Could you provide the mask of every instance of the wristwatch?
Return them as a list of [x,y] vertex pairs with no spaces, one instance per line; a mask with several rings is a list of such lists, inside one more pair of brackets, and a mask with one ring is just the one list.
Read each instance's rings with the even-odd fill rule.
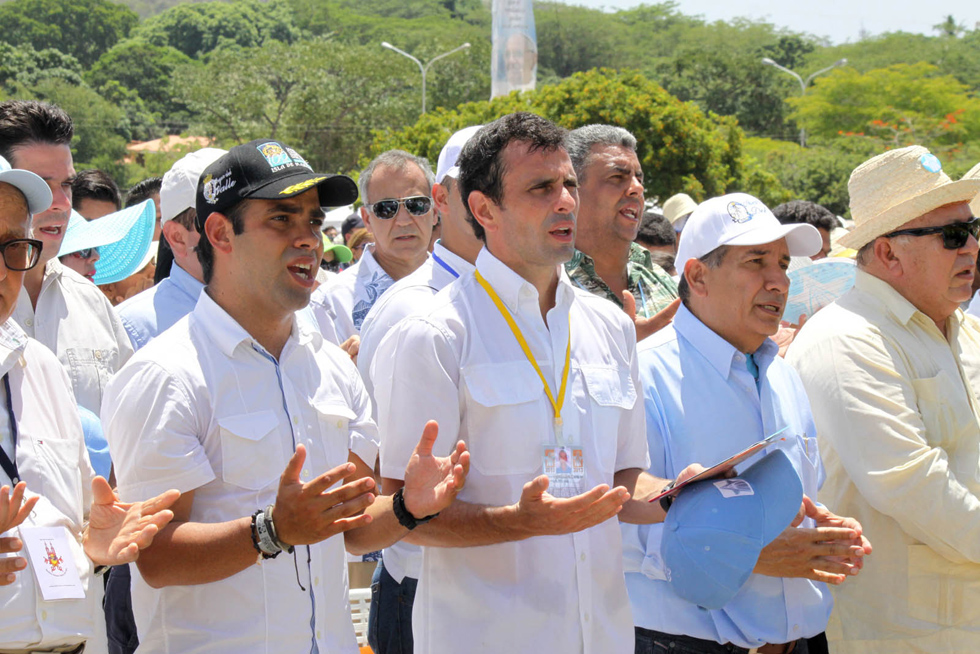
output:
[[417,518],[410,513],[405,504],[403,489],[399,489],[392,497],[392,506],[393,512],[399,523],[407,529],[412,530],[418,526],[426,523],[438,516],[439,512],[422,518]]
[[[675,498],[673,495],[669,494],[660,498],[659,502],[661,507],[665,513],[668,512]],[[660,490],[662,492],[672,490],[676,483],[676,478]]]

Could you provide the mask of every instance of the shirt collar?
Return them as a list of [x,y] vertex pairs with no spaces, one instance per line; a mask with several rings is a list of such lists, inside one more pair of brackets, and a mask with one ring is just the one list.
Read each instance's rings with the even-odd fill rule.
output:
[[906,325],[919,310],[893,287],[885,281],[858,268],[856,273],[855,288],[868,294],[880,302],[883,308],[894,315],[901,325]]
[[441,240],[436,242],[432,252],[437,256],[455,271],[458,275],[462,276],[473,271],[475,266],[446,248],[441,244]]
[[[738,349],[707,326],[682,303],[673,320],[675,332],[691,343],[718,372],[724,379],[729,377],[733,360],[741,354]],[[753,353],[756,364],[760,372],[760,378],[764,376],[769,364],[778,353],[778,346],[768,337],[759,348]]]
[[6,374],[22,356],[29,339],[24,331],[11,317],[6,322],[0,325],[0,374]]
[[[232,317],[211,298],[207,292],[201,292],[193,314],[206,334],[226,357],[233,358],[235,350],[243,343],[254,343],[261,347],[255,339]],[[290,348],[290,341],[295,340],[299,346],[312,343],[317,348],[322,341],[322,336],[316,333],[307,325],[298,320],[294,312],[292,319],[291,333],[286,345],[283,349],[283,358]]]
[[197,297],[201,292],[204,287],[203,283],[195,278],[189,273],[174,262],[170,272],[169,277],[173,283],[190,297]]
[[[512,314],[517,314],[522,294],[528,300],[533,300],[534,306],[538,306],[538,291],[532,284],[494,256],[487,248],[483,247],[477,257],[476,267],[493,288]],[[574,289],[563,266],[558,265],[559,277],[556,295],[556,308],[569,306],[574,296]]]

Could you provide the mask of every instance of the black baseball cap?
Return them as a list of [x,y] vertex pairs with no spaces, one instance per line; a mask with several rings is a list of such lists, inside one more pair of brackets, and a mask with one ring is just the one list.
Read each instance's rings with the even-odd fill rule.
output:
[[347,176],[315,173],[305,159],[294,150],[279,141],[267,138],[254,140],[234,147],[207,167],[199,178],[196,197],[197,225],[202,234],[205,221],[212,212],[225,213],[241,201],[247,199],[279,199],[292,197],[317,186],[322,207],[333,207],[351,204],[357,199],[358,192],[355,182]]

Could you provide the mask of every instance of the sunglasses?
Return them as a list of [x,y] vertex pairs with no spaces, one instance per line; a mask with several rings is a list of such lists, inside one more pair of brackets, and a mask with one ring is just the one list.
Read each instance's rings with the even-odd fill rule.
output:
[[976,239],[980,238],[980,220],[973,216],[968,222],[956,222],[940,226],[899,230],[883,235],[887,238],[904,235],[913,236],[923,236],[937,234],[941,234],[943,239],[943,245],[945,249],[954,250],[963,248],[971,235]]
[[40,240],[32,239],[14,239],[0,244],[0,254],[7,269],[14,271],[27,271],[37,265],[43,244]]
[[414,196],[400,199],[385,199],[370,205],[371,210],[374,215],[381,219],[386,220],[394,218],[398,211],[400,205],[404,205],[409,214],[416,216],[424,215],[430,211],[432,204],[431,198],[423,196]]
[[89,259],[98,254],[99,251],[97,247],[93,247],[91,248],[87,248],[70,253],[69,256],[73,256],[82,259]]

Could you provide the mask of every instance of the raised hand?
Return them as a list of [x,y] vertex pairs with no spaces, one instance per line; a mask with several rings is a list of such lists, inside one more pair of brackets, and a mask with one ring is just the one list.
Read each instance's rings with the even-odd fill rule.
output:
[[[16,485],[11,495],[9,486],[5,485],[0,489],[0,533],[13,529],[22,523],[33,509],[40,496],[35,496],[24,502],[23,498],[26,490],[26,483],[21,482]],[[0,561],[0,586],[12,584],[16,578],[15,573],[25,568],[27,563],[23,557],[2,557]],[[0,538],[0,554],[8,554],[20,551],[23,546],[22,540],[15,537]]]
[[675,300],[655,315],[648,318],[637,318],[636,304],[634,296],[628,291],[623,291],[623,309],[634,323],[638,342],[659,331],[671,323],[681,303],[680,299]]
[[404,489],[405,507],[415,518],[422,518],[439,512],[448,506],[463,487],[468,473],[470,455],[463,442],[459,441],[449,457],[436,457],[431,454],[438,435],[438,424],[434,421],[427,421],[420,439],[406,468]]
[[524,485],[520,500],[513,508],[519,521],[528,537],[542,535],[558,535],[577,532],[601,523],[617,515],[631,496],[622,486],[610,489],[608,485],[602,484],[583,494],[570,498],[556,498],[546,492],[550,481],[546,475],[540,475]]
[[357,515],[374,502],[374,479],[362,478],[328,491],[331,486],[355,472],[355,466],[350,463],[345,463],[326,472],[309,482],[304,483],[299,478],[306,456],[305,446],[298,444],[296,450],[288,463],[281,477],[273,514],[277,535],[282,542],[288,545],[301,545],[317,543],[337,534],[368,524],[372,518],[368,515]]
[[92,481],[93,499],[89,515],[89,523],[83,534],[83,547],[88,557],[97,565],[119,565],[135,561],[138,557],[139,551],[149,546],[158,532],[172,520],[174,515],[170,508],[180,497],[179,491],[171,490],[143,502],[122,503],[103,477],[99,476]]

